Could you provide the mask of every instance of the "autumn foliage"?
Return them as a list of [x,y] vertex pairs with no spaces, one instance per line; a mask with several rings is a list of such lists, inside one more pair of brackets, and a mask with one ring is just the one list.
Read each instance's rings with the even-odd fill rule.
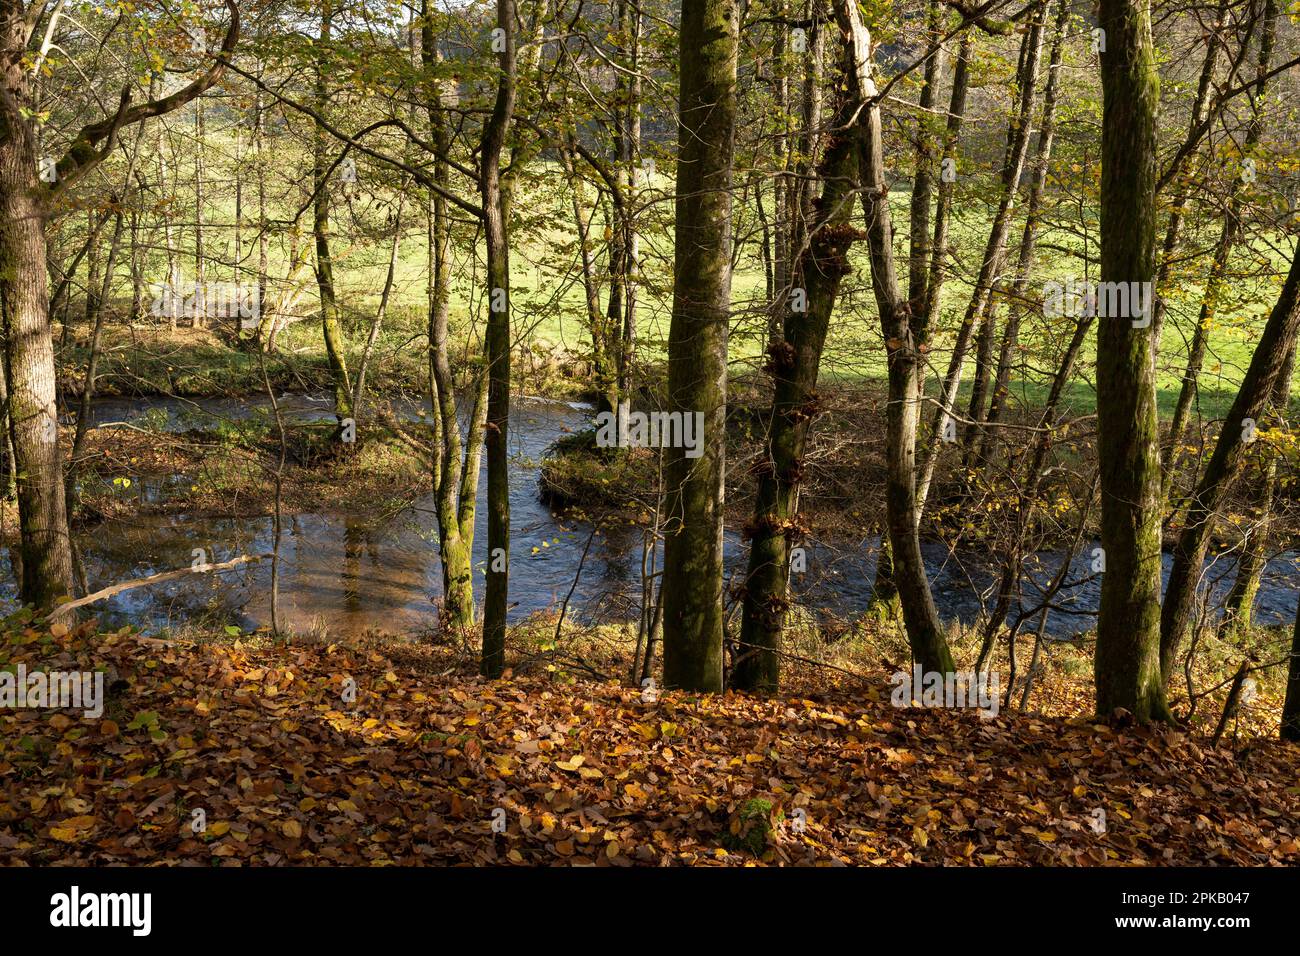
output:
[[[365,865],[424,864],[751,865],[1294,864],[1300,861],[1300,750],[1257,738],[1242,751],[1176,730],[1111,727],[1080,719],[892,708],[886,674],[803,697],[662,694],[647,703],[640,691],[610,683],[563,683],[539,677],[487,681],[447,670],[446,661],[424,648],[367,648],[166,642],[123,632],[103,634],[88,623],[57,637],[38,625],[8,632],[1,647],[6,665],[55,670],[103,668],[110,694],[102,716],[21,708],[0,712],[0,855],[13,864]],[[1093,823],[1104,810],[1104,833]]]

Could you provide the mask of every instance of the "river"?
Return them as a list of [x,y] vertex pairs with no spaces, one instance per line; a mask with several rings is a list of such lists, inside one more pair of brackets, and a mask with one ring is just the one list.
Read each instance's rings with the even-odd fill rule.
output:
[[[285,516],[281,547],[280,611],[283,623],[297,632],[342,637],[364,633],[419,634],[434,626],[433,604],[441,591],[432,495],[425,495],[399,514],[362,518],[323,511]],[[581,560],[592,527],[554,512],[538,498],[537,464],[555,438],[591,425],[591,407],[576,403],[520,397],[511,411],[511,621],[561,604],[575,582],[569,612],[586,621],[635,619],[640,591],[641,531],[624,525],[596,534],[584,564]],[[101,523],[77,534],[78,553],[90,589],[190,565],[194,548],[203,548],[210,563],[272,550],[272,519],[177,516],[135,516]],[[152,632],[203,615],[250,630],[269,622],[270,561],[213,574],[199,574],[126,592],[96,606],[105,625],[134,624]],[[815,613],[851,617],[865,609],[873,582],[878,538],[811,544],[806,548],[806,570],[791,577],[799,601]],[[264,399],[102,399],[93,406],[96,427],[146,420],[151,427],[174,431],[248,418],[266,407]],[[985,555],[952,552],[941,542],[930,540],[922,544],[940,617],[967,623],[976,620],[997,571]],[[1256,622],[1287,625],[1294,620],[1300,581],[1300,554],[1289,551],[1270,560],[1257,600]],[[1063,639],[1093,628],[1100,584],[1095,579],[1074,588],[1047,614],[1046,633]],[[295,394],[284,398],[286,411],[298,420],[330,417],[327,397]],[[1033,555],[1025,567],[1028,578],[1041,584],[1051,580],[1063,560],[1060,552],[1046,551]],[[481,481],[475,548],[476,588],[481,589],[486,546],[485,479]],[[724,541],[728,576],[743,574],[744,548],[738,533],[728,530]],[[1220,595],[1232,582],[1232,560],[1208,560],[1205,579]],[[136,479],[125,493],[147,496],[166,495],[174,482]],[[1081,581],[1090,576],[1092,542],[1074,559],[1068,580]],[[13,574],[8,572],[0,597],[13,602]],[[1025,604],[1039,604],[1033,585],[1026,585]],[[414,419],[422,410],[412,403],[402,413]]]

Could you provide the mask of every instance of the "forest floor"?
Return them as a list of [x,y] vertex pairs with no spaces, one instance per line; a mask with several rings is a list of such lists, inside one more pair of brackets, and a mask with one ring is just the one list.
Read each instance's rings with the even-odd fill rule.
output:
[[[561,656],[542,654],[496,683],[472,675],[472,662],[452,647],[366,641],[350,646],[147,639],[131,632],[98,633],[91,621],[73,628],[10,620],[0,639],[0,662],[9,669],[105,670],[108,699],[102,714],[17,708],[0,710],[0,855],[14,865],[86,864],[291,865],[297,864],[876,865],[1251,865],[1300,863],[1300,748],[1260,736],[1271,731],[1247,714],[1233,735],[1212,746],[1203,730],[1104,725],[1089,717],[1087,681],[1074,666],[1048,668],[1035,691],[1036,712],[982,717],[974,711],[892,707],[887,658],[842,669],[791,667],[781,696],[647,694],[614,681],[577,679]],[[510,660],[519,660],[525,633],[514,630]]]

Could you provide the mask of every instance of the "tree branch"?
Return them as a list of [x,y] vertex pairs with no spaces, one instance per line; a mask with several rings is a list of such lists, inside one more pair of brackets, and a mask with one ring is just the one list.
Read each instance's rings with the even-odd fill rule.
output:
[[[238,40],[240,29],[239,9],[234,0],[223,0],[232,17],[220,50],[216,55],[214,62],[204,75],[172,95],[130,108],[130,87],[123,88],[117,111],[114,115],[83,127],[63,157],[56,165],[56,181],[50,188],[47,198],[55,198],[97,165],[112,151],[119,129],[178,109],[196,98],[217,83],[229,63]],[[98,144],[107,139],[108,143],[103,149],[98,149]]]

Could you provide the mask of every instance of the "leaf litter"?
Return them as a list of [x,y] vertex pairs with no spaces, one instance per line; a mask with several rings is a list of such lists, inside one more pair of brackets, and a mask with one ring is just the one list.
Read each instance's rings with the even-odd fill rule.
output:
[[1243,751],[1177,729],[1110,726],[1088,718],[893,708],[887,679],[770,698],[664,692],[647,704],[639,690],[609,682],[558,682],[547,677],[513,676],[497,682],[432,670],[414,657],[366,647],[158,641],[131,632],[101,633],[89,622],[71,630],[11,629],[2,646],[5,667],[104,670],[108,695],[103,714],[16,708],[0,710],[0,857],[15,865],[828,865],[1272,865],[1300,863],[1300,749],[1256,738]]

